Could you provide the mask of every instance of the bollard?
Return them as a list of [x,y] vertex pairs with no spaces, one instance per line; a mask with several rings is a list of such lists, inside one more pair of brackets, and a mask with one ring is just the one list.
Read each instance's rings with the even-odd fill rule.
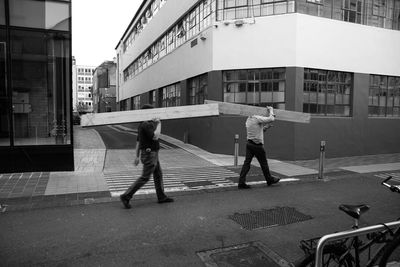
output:
[[183,141],[185,144],[189,143],[188,137],[189,139],[188,135],[189,135],[188,131],[185,131],[183,137]]
[[319,164],[319,168],[318,179],[323,179],[324,171],[324,167],[325,151],[325,147],[326,143],[325,141],[321,141],[320,144],[320,153]]
[[234,166],[238,166],[238,159],[239,149],[239,145],[238,141],[239,139],[239,135],[237,134],[235,134],[234,141]]

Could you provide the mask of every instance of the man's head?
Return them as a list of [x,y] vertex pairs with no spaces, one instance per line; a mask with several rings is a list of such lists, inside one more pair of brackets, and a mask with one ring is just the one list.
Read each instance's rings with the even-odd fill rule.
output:
[[150,104],[145,104],[140,108],[143,109],[153,109],[154,107]]

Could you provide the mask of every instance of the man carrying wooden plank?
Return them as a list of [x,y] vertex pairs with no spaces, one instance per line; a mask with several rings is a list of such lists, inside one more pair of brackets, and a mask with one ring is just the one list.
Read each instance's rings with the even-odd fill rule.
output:
[[239,189],[249,189],[250,186],[246,184],[246,176],[250,169],[250,165],[252,160],[255,155],[259,163],[268,186],[279,182],[280,179],[273,177],[270,172],[267,159],[266,154],[264,147],[264,140],[263,136],[265,131],[272,126],[271,124],[275,119],[275,115],[272,107],[267,107],[265,116],[255,115],[249,116],[246,122],[247,135],[246,154],[245,160],[242,167],[239,179],[238,186]]
[[[158,199],[158,203],[164,203],[173,202],[174,200],[165,195],[163,187],[163,176],[158,156],[158,152],[160,147],[158,140],[161,132],[161,121],[155,117],[153,120],[143,122],[139,125],[136,149],[136,157],[134,163],[138,165],[140,156],[140,159],[143,164],[143,169],[142,174],[127,190],[127,191],[120,196],[120,199],[126,209],[132,208],[129,201],[138,190],[149,181],[151,175],[153,174],[153,178]],[[149,104],[145,104],[141,109],[151,109],[154,107]]]

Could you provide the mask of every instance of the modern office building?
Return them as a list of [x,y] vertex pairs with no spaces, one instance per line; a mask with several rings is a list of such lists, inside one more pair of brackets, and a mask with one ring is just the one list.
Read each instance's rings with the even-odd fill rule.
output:
[[71,1],[0,0],[0,172],[46,171],[57,170],[74,170],[72,125],[71,118],[71,68]]
[[93,76],[93,112],[98,113],[109,112],[116,111],[116,63],[113,61],[105,61],[99,66],[95,70]]
[[[265,138],[268,156],[272,158],[291,160],[316,158],[319,154],[320,141],[326,141],[326,156],[331,157],[400,152],[400,0],[184,0],[144,0],[117,44],[117,98],[121,110],[135,109],[147,101],[159,107],[200,104],[206,99],[261,106],[269,105],[281,109],[311,113],[312,117],[310,124],[276,121]],[[235,133],[240,135],[240,155],[245,151],[246,135],[243,117],[223,116],[215,117],[164,121],[163,132],[182,140],[187,135],[189,142],[212,152],[233,154],[233,142]]]
[[92,94],[93,86],[93,77],[94,71],[96,67],[92,66],[80,65],[76,65],[76,60],[74,57],[73,64],[73,75],[74,73],[73,82],[73,87],[76,91],[76,97],[74,103],[73,109],[78,112],[82,114],[89,113],[93,112],[93,98]]

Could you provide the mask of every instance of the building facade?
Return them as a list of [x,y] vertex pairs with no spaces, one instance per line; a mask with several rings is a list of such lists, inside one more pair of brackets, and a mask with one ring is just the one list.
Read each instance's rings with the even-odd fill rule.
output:
[[116,110],[116,63],[113,61],[105,61],[99,66],[95,69],[93,77],[93,112],[98,113],[117,111]]
[[[310,124],[291,123],[278,121],[265,138],[269,157],[288,160],[318,158],[320,141],[327,141],[326,157],[336,157],[371,154],[400,152],[400,25],[400,0],[235,0],[169,1],[150,0],[143,2],[117,45],[117,98],[121,110],[135,109],[147,101],[158,107],[199,104],[206,99],[261,106],[269,105],[281,109],[311,113],[312,117]],[[233,136],[239,133],[241,154],[245,152],[246,134],[244,124],[246,118],[226,116],[215,118],[203,118],[167,121],[163,122],[163,132],[182,140],[185,135],[191,143],[213,152],[233,154]]]
[[76,96],[73,108],[76,112],[77,111],[82,114],[89,113],[93,112],[93,98],[92,94],[93,88],[93,75],[95,70],[95,66],[76,65],[76,62],[74,58],[73,63],[73,75],[74,73],[73,82],[73,87],[76,91]]
[[72,125],[71,118],[71,68],[71,2],[67,1],[0,0],[0,172],[44,171],[59,170],[74,170]]

